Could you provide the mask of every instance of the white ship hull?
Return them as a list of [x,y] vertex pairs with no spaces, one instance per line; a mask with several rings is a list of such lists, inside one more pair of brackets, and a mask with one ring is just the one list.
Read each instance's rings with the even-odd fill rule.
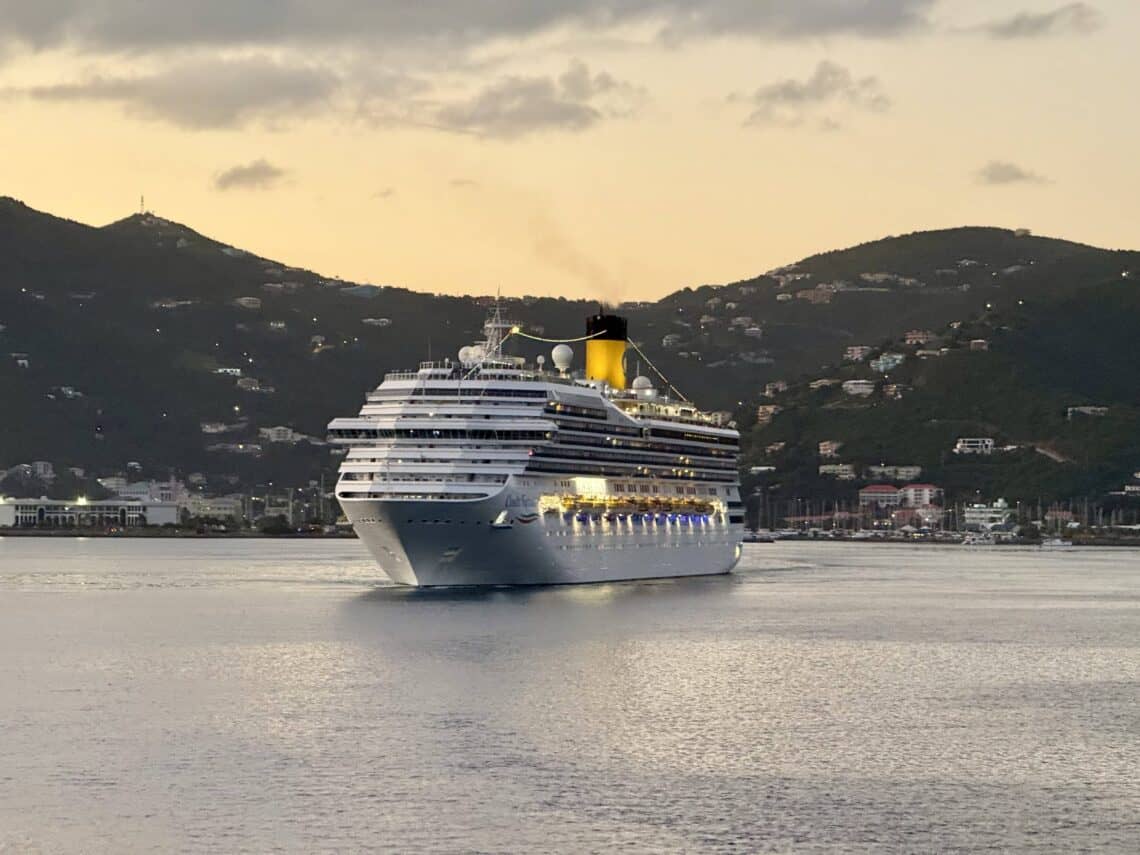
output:
[[526,496],[507,489],[489,498],[473,501],[428,501],[342,500],[342,506],[355,531],[388,577],[398,584],[417,586],[553,585],[723,574],[730,572],[739,559],[743,526],[729,523],[724,516],[708,518],[663,515],[661,520],[632,515],[611,519],[539,512]]

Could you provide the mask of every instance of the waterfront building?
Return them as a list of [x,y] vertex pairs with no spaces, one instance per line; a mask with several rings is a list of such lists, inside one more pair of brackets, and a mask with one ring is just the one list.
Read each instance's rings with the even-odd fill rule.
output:
[[43,498],[0,498],[0,527],[41,528],[99,528],[173,525],[179,523],[179,508],[174,502],[156,502],[139,499],[115,499],[90,501],[84,498],[72,500],[55,500]]
[[965,505],[962,511],[962,519],[963,527],[969,530],[986,530],[1007,525],[1011,520],[1014,514],[1008,503],[1002,497],[991,504],[975,503]]
[[904,485],[900,490],[902,497],[902,504],[907,507],[914,508],[933,506],[940,499],[942,491],[939,487],[929,484],[912,483]]
[[899,488],[882,484],[876,484],[865,487],[859,491],[859,502],[861,508],[888,508],[899,507],[902,502],[902,494]]

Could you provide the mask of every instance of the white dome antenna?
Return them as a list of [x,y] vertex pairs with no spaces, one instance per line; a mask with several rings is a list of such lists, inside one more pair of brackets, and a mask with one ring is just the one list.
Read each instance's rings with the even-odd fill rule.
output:
[[573,351],[567,344],[560,344],[552,348],[551,357],[554,364],[561,374],[566,374],[572,364],[573,358]]

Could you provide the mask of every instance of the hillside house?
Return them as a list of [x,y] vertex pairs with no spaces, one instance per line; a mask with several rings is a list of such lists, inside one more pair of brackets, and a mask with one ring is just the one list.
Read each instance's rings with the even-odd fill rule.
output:
[[838,456],[839,451],[843,445],[842,441],[830,440],[825,440],[818,443],[818,455],[822,458],[834,458]]
[[850,361],[863,361],[873,352],[873,348],[865,345],[855,345],[849,346],[845,349],[844,358]]
[[259,297],[248,296],[244,296],[235,299],[233,304],[239,307],[252,310],[257,310],[261,308],[262,302]]
[[856,472],[853,464],[845,463],[819,464],[818,471],[819,476],[833,477],[838,480],[847,481],[856,479]]
[[876,386],[875,381],[869,380],[858,379],[843,382],[841,388],[846,395],[860,397],[868,397],[874,393]]
[[904,340],[907,345],[912,346],[924,345],[936,339],[934,333],[928,330],[920,330],[916,329],[905,332]]
[[923,467],[915,465],[891,465],[881,464],[867,467],[865,471],[865,476],[868,480],[877,481],[911,481],[921,476]]
[[953,453],[961,455],[963,454],[992,455],[995,449],[995,439],[987,437],[969,437],[958,439],[953,449]]
[[779,413],[782,409],[779,405],[759,405],[757,408],[757,424],[763,426],[770,424],[775,415]]
[[1076,406],[1072,407],[1068,407],[1066,411],[1066,418],[1071,421],[1076,416],[1081,415],[1095,417],[1102,417],[1108,414],[1110,408],[1103,406]]
[[764,387],[763,396],[769,398],[774,398],[779,394],[787,391],[788,385],[784,380],[768,382]]
[[905,360],[905,355],[900,353],[887,352],[874,359],[869,362],[871,369],[879,373],[887,373],[902,364]]
[[987,339],[972,339],[967,346],[970,351],[980,352],[989,351],[989,343]]

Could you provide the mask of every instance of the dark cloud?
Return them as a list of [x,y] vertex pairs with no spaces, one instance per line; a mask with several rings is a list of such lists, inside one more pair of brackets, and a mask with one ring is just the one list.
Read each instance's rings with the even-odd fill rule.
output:
[[564,73],[556,78],[544,76],[529,77],[511,76],[493,83],[468,98],[429,106],[423,121],[443,129],[483,136],[510,139],[536,132],[555,130],[582,131],[607,118],[629,115],[636,109],[643,95],[640,90],[605,73],[592,73],[584,63],[575,60]]
[[71,101],[109,101],[121,104],[129,114],[167,121],[182,127],[194,129],[239,127],[255,119],[269,119],[282,115],[293,116],[322,107],[343,84],[338,76],[330,71],[310,66],[291,66],[264,57],[236,60],[198,61],[176,65],[154,74],[134,77],[94,77],[80,83],[35,87],[22,92],[38,100]]
[[1016,184],[1044,184],[1049,183],[1048,178],[1008,161],[993,160],[988,163],[974,174],[979,183],[994,186],[1000,186]]
[[1015,39],[1032,38],[1067,33],[1088,33],[1100,28],[1103,23],[1103,17],[1095,7],[1083,2],[1077,2],[1062,6],[1051,11],[1038,13],[1022,12],[1011,17],[992,21],[982,25],[980,29],[996,39]]
[[[811,76],[804,80],[786,79],[761,87],[751,94],[730,96],[730,101],[746,103],[752,110],[745,120],[745,125],[756,126],[776,125],[788,127],[799,126],[811,119],[819,108],[840,105],[866,112],[882,112],[888,110],[891,103],[877,78],[872,76],[857,78],[847,68],[829,61],[821,61]],[[836,130],[840,126],[834,118],[825,116],[817,123],[823,130]]]
[[102,0],[96,3],[85,0],[0,0],[0,41],[13,40],[38,49],[67,44],[90,51],[157,50],[172,47],[358,43],[388,47],[409,42],[467,44],[502,37],[526,36],[563,25],[598,31],[630,23],[651,23],[670,39],[716,33],[750,34],[768,37],[803,37],[847,33],[871,36],[889,35],[924,25],[935,0],[569,0],[422,0],[413,4],[402,0],[201,0],[191,3],[180,0]]
[[286,176],[286,171],[270,163],[264,159],[257,159],[247,164],[234,166],[225,170],[217,175],[214,182],[215,188],[221,191],[236,189],[268,189],[280,182]]

